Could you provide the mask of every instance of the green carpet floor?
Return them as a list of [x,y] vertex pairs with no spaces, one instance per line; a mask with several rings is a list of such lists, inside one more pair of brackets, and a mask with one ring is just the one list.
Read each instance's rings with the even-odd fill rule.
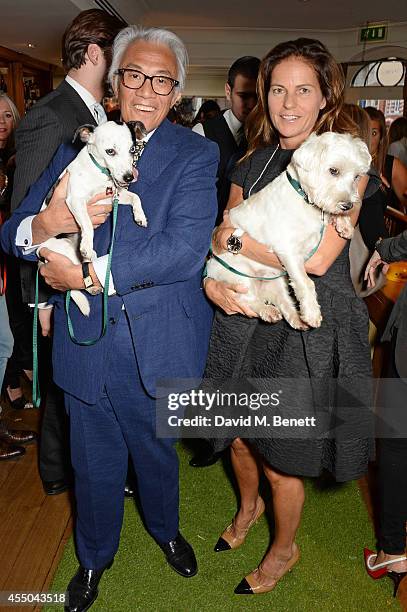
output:
[[[386,610],[401,610],[400,606],[392,597],[392,582],[386,578],[374,582],[365,573],[362,557],[363,545],[374,547],[374,534],[356,483],[352,483],[328,490],[318,490],[312,480],[306,483],[306,502],[302,523],[297,540],[303,555],[297,566],[280,582],[272,593],[255,596],[234,596],[233,589],[242,577],[256,567],[267,547],[270,537],[270,527],[264,516],[251,531],[245,543],[239,550],[215,554],[213,548],[219,534],[230,521],[236,509],[236,499],[233,487],[221,463],[206,469],[193,469],[188,466],[189,455],[181,445],[179,449],[181,484],[181,531],[194,547],[199,565],[199,574],[191,579],[185,579],[174,573],[164,561],[162,553],[144,529],[133,501],[125,500],[125,516],[120,547],[113,566],[103,577],[99,597],[91,610],[107,612],[215,612],[249,610],[283,612],[382,612]],[[63,592],[77,567],[72,539],[67,547],[51,588],[56,592]]]

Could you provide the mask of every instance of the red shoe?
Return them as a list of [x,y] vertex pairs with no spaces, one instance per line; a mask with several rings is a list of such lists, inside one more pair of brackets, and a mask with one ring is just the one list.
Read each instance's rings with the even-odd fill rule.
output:
[[372,579],[376,580],[381,578],[387,574],[387,563],[378,564],[377,566],[374,565],[374,561],[377,557],[377,553],[367,548],[364,548],[364,553],[365,567],[368,574]]
[[381,578],[384,576],[388,576],[393,581],[394,585],[393,597],[396,597],[399,585],[402,580],[407,574],[407,572],[396,572],[391,570],[391,565],[400,561],[407,560],[406,556],[399,557],[388,561],[376,564],[374,562],[378,554],[366,548],[364,550],[365,567],[367,572],[371,578],[376,580]]

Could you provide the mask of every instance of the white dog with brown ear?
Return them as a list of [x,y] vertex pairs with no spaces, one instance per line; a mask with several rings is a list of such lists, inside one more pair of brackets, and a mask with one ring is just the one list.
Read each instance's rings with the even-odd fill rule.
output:
[[[146,227],[147,222],[139,196],[128,191],[127,187],[134,179],[134,157],[136,145],[128,125],[109,121],[97,127],[85,126],[78,128],[74,139],[78,136],[86,145],[66,169],[69,173],[66,202],[80,228],[80,234],[72,234],[64,238],[51,238],[39,246],[37,253],[44,246],[67,257],[76,264],[86,261],[92,261],[97,255],[93,249],[94,230],[87,209],[87,202],[98,193],[113,193],[118,195],[120,204],[128,204],[132,206],[134,219],[137,224]],[[71,292],[72,299],[76,302],[83,314],[89,315],[89,302],[82,292],[76,290]],[[140,121],[134,125],[136,143],[144,135],[144,126]]]
[[[358,178],[369,170],[371,159],[367,146],[359,139],[346,134],[328,132],[318,136],[313,134],[296,150],[286,171],[282,173],[266,187],[231,210],[229,216],[231,225],[244,231],[277,255],[286,272],[260,264],[238,253],[229,252],[213,257],[208,261],[207,276],[230,283],[240,283],[248,287],[248,292],[239,296],[239,300],[249,306],[265,321],[274,322],[284,317],[293,328],[320,327],[322,319],[314,284],[305,272],[305,262],[319,244],[324,228],[332,215],[338,234],[350,240],[353,232],[353,227],[348,213],[360,200],[357,190]],[[299,304],[299,313],[289,291],[290,282]],[[237,276],[233,269],[249,276]],[[259,280],[255,277],[270,278],[274,280]]]

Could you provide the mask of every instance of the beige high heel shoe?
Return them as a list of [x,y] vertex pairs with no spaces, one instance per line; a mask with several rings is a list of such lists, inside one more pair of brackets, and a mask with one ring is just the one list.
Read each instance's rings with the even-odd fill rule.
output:
[[271,584],[262,584],[255,578],[254,574],[255,570],[244,578],[235,589],[234,593],[248,595],[266,593],[273,590],[281,578],[289,572],[298,561],[300,557],[300,552],[298,547],[295,543],[295,550],[292,557],[288,560],[282,573],[278,576],[269,576],[262,570],[261,565],[258,568],[265,577],[268,583],[272,580]]
[[[214,548],[215,553],[238,548],[243,544],[250,529],[258,520],[265,511],[265,504],[263,499],[260,496],[257,503],[257,507],[255,515],[246,528],[242,529],[236,529],[235,522],[235,517],[232,522],[224,531],[219,538]],[[239,531],[239,535],[233,535],[233,530],[235,534]]]

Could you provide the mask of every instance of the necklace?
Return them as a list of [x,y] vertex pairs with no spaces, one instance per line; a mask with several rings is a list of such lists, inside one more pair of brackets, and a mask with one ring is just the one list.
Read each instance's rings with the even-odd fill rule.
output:
[[248,193],[248,197],[250,197],[252,190],[257,184],[260,180],[264,174],[268,166],[274,157],[276,153],[279,148],[279,144],[278,143],[272,154],[266,163],[264,167],[259,176],[250,188],[249,192]]

